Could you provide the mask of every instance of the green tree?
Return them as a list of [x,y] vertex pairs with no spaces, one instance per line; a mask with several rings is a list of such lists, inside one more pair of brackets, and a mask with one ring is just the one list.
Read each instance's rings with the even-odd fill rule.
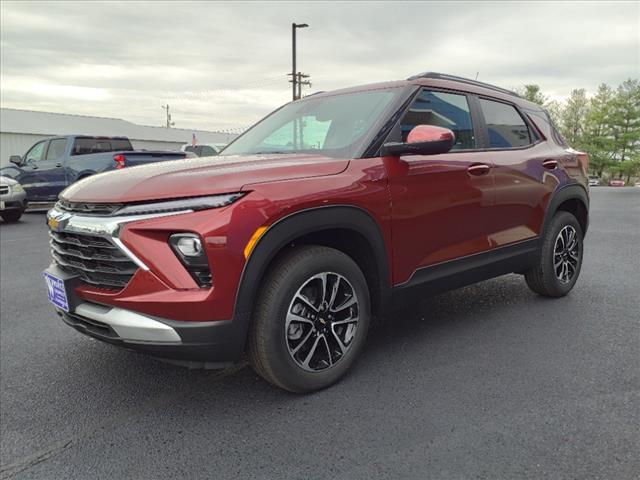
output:
[[560,129],[562,125],[562,117],[564,108],[563,104],[555,100],[551,100],[544,105],[544,107],[547,111],[557,129]]
[[534,103],[541,105],[545,105],[548,100],[546,96],[542,94],[540,86],[536,84],[525,84],[522,88],[518,89],[518,94],[525,99]]
[[615,95],[611,87],[603,83],[598,88],[598,92],[589,100],[589,107],[585,119],[585,124],[582,143],[581,147],[589,154],[590,162],[590,166],[593,172],[600,177],[613,161],[614,147],[612,120],[613,102]]
[[585,126],[585,121],[589,107],[589,101],[586,95],[585,89],[573,89],[561,113],[561,132],[569,144],[575,148],[582,148],[584,130]]
[[625,183],[629,184],[632,176],[636,176],[640,174],[640,160],[636,159],[628,159],[620,162],[616,165],[616,169],[620,177],[620,178],[625,177]]
[[612,102],[611,122],[612,128],[612,134],[614,142],[613,149],[613,154],[616,161],[624,162],[626,160],[637,157],[640,147],[640,81],[636,79],[630,79],[625,81],[617,88],[615,96]]

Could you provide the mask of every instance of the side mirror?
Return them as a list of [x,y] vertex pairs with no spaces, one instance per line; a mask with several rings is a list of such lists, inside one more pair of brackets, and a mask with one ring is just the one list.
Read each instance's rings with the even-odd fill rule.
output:
[[10,162],[16,164],[17,166],[21,166],[22,164],[22,157],[18,155],[11,155],[9,159]]
[[382,156],[421,155],[432,155],[445,153],[451,150],[455,142],[455,135],[451,130],[441,127],[430,125],[416,125],[410,132],[405,143],[390,142],[383,145],[381,149]]

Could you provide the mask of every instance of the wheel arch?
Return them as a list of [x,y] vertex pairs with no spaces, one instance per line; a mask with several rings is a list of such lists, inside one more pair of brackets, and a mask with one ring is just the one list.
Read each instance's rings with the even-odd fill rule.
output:
[[377,223],[368,212],[358,207],[350,206],[329,206],[308,209],[293,213],[276,222],[267,229],[253,249],[242,272],[234,310],[234,318],[245,319],[247,330],[253,305],[258,291],[257,287],[275,259],[292,246],[303,244],[323,245],[341,250],[352,258],[365,274],[371,295],[373,315],[381,315],[389,307],[391,298],[390,268],[383,235]]
[[589,221],[588,215],[589,207],[589,197],[586,189],[581,185],[569,185],[562,188],[555,193],[550,201],[545,214],[542,232],[544,235],[551,220],[557,211],[566,211],[574,215],[582,227],[584,236],[587,232]]
[[75,182],[76,181],[78,181],[93,175],[97,173],[97,172],[89,170],[84,170],[86,171],[79,172],[76,176]]

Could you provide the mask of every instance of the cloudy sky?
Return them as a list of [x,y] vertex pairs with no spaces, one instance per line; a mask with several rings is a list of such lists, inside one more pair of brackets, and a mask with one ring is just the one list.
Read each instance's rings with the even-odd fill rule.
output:
[[246,127],[291,98],[286,74],[291,68],[291,22],[307,22],[310,28],[299,31],[299,68],[311,75],[312,87],[307,92],[402,78],[428,69],[470,77],[512,88],[528,83],[538,83],[546,94],[559,100],[576,87],[593,92],[600,82],[616,85],[627,78],[640,76],[640,2],[528,2],[312,2],[122,2],[13,2],[1,1],[1,105],[5,107],[123,118],[140,124],[161,125],[164,120],[163,104],[170,104],[176,127],[214,130]]

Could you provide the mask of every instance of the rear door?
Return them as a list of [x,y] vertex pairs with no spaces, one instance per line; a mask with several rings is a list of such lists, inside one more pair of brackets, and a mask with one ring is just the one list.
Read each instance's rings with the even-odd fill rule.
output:
[[452,129],[456,137],[456,143],[450,153],[435,155],[411,155],[398,158],[385,157],[391,195],[394,254],[394,280],[396,284],[406,282],[417,270],[442,262],[485,251],[491,247],[488,238],[491,232],[489,222],[493,197],[493,183],[488,153],[479,149],[476,111],[471,108],[467,95],[424,88],[416,97],[400,121],[392,135],[391,141],[405,141],[408,134],[415,125],[430,124]]
[[547,142],[542,140],[529,120],[514,104],[490,98],[480,97],[478,102],[485,131],[485,142],[493,167],[494,188],[495,192],[493,213],[491,217],[491,241],[494,246],[498,247],[534,238],[540,234],[546,206],[559,181],[555,175],[557,162]]

